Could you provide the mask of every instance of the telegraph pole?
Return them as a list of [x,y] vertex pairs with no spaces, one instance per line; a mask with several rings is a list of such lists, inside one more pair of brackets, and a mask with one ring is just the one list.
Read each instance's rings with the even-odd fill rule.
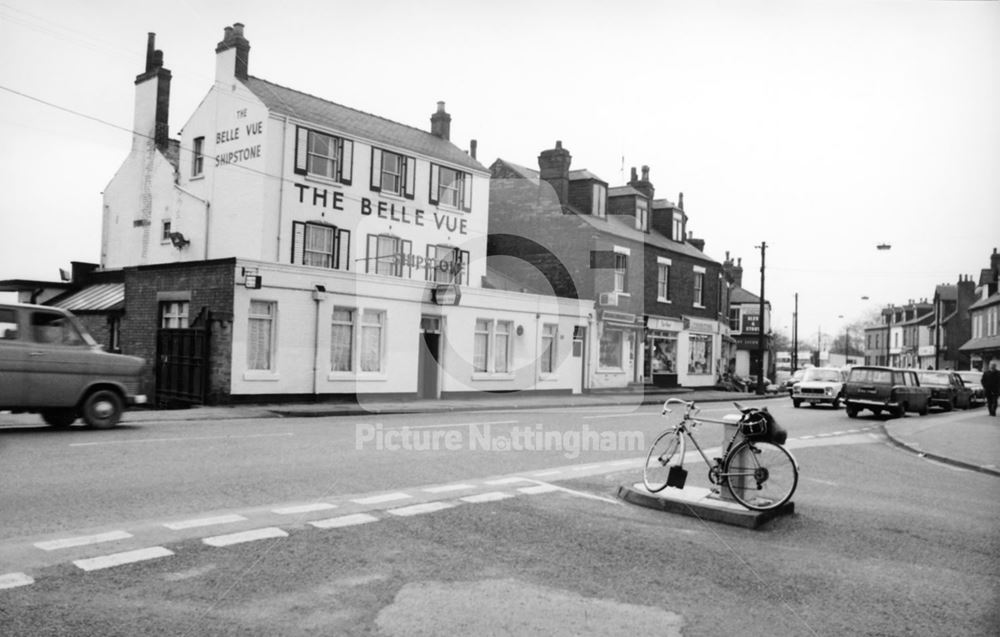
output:
[[793,375],[797,371],[798,353],[798,335],[797,331],[798,311],[798,293],[796,292],[794,296],[793,329],[792,337],[793,339],[793,344],[792,365],[791,370]]
[[757,394],[762,396],[765,392],[764,374],[765,364],[765,308],[765,260],[767,244],[763,242],[758,246],[761,251],[760,284],[760,300],[759,313],[760,313],[758,342],[759,358],[757,374]]

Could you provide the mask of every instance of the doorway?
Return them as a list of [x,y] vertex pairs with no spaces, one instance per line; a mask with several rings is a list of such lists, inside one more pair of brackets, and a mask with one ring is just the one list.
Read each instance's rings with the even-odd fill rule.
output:
[[442,334],[441,333],[441,318],[433,316],[422,316],[418,347],[418,383],[417,392],[419,398],[428,399],[436,399],[440,397],[440,363]]

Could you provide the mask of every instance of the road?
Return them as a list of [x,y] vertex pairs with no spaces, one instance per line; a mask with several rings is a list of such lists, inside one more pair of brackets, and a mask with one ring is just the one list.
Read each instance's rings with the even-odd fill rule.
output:
[[[167,422],[102,431],[7,427],[0,415],[0,579],[15,573],[27,578],[0,589],[0,634],[71,634],[133,635],[480,634],[607,635],[650,629],[662,634],[875,635],[995,635],[1000,627],[1000,542],[995,531],[1000,515],[995,477],[926,461],[886,443],[876,419],[848,420],[842,409],[792,409],[785,398],[767,402],[786,429],[802,471],[794,514],[753,531],[635,507],[613,497],[618,486],[639,480],[644,446],[663,425],[656,408],[563,409],[408,416]],[[721,427],[707,426],[697,436],[711,446],[722,440]],[[109,556],[148,558],[107,568]],[[704,413],[714,417],[729,410],[714,403]],[[689,481],[705,480],[693,464]]]

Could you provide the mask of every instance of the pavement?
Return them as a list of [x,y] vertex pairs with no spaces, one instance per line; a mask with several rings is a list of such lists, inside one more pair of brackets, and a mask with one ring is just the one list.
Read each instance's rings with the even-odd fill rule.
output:
[[[507,410],[565,407],[581,407],[632,406],[658,404],[671,397],[702,403],[721,402],[750,402],[767,396],[710,389],[639,389],[633,390],[596,390],[586,394],[563,394],[532,392],[515,392],[503,394],[481,394],[443,399],[410,399],[364,396],[358,401],[317,401],[289,403],[200,406],[177,409],[132,408],[123,415],[122,423],[132,423],[195,420],[218,420],[285,417],[306,417]],[[887,437],[896,445],[929,459],[964,468],[1000,476],[1000,417],[990,417],[984,405],[976,408],[951,414],[945,419],[933,412],[925,417],[909,414],[902,418],[880,421]],[[0,426],[41,424],[37,414],[0,414]],[[871,417],[862,415],[860,421]]]

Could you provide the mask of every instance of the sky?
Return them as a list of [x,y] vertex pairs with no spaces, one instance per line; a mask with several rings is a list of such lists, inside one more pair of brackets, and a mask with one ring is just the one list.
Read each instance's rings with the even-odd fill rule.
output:
[[227,1],[0,0],[0,279],[56,280],[71,261],[100,262],[102,191],[125,159],[131,144],[135,76],[143,71],[147,34],[153,31],[171,75],[170,135],[174,138],[213,84],[216,46],[228,25],[241,21],[251,45],[249,72],[254,76],[425,130],[439,100],[452,116],[451,140],[464,149],[476,138],[479,161],[487,166],[498,158],[534,168],[538,154],[560,140],[572,156],[572,169],[587,168],[615,187],[628,181],[630,169],[648,164],[657,199],[683,196],[689,227],[714,260],[742,259],[745,289],[760,293],[761,243],[766,243],[765,289],[775,331],[791,334],[797,293],[800,342],[824,333],[824,342],[886,305],[933,297],[935,286],[978,274],[1000,243],[1000,2],[865,1],[641,0],[625,3],[585,0],[483,2],[455,0],[272,3],[256,0]]

